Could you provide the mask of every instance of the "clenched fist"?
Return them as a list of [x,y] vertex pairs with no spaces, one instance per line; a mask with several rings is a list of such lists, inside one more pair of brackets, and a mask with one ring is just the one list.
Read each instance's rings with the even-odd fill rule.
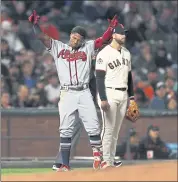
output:
[[109,26],[113,28],[117,27],[119,23],[118,21],[118,17],[119,16],[115,15],[112,20],[108,19],[109,23]]
[[35,9],[32,14],[32,15],[29,16],[28,20],[34,25],[35,25],[39,22],[40,16],[38,15],[37,14]]

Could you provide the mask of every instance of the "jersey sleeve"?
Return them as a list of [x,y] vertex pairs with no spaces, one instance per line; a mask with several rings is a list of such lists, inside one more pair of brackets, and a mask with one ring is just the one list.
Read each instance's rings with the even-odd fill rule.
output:
[[94,40],[91,40],[86,42],[88,50],[92,53],[90,54],[93,55],[95,54],[95,45]]
[[63,46],[63,43],[62,42],[57,40],[51,39],[51,47],[46,49],[48,50],[47,51],[55,58],[59,55],[58,54]]
[[101,51],[97,56],[96,59],[95,69],[97,70],[106,71],[107,69],[107,59],[102,53],[101,55]]

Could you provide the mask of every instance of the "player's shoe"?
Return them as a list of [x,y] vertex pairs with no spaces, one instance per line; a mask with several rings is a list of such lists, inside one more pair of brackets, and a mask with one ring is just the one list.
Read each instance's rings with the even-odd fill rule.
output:
[[115,161],[114,164],[115,167],[119,167],[123,164],[122,161]]
[[113,167],[112,165],[105,161],[102,161],[100,167],[100,169],[104,169],[108,168]]
[[102,153],[100,151],[97,151],[93,152],[94,161],[93,162],[93,169],[98,170],[96,169],[100,169],[100,167],[102,159]]
[[57,171],[62,165],[61,163],[54,163],[52,167],[52,171],[53,170]]
[[59,172],[66,172],[70,171],[70,167],[66,165],[62,164],[61,167],[56,171]]
[[57,172],[65,172],[70,171],[70,167],[63,164],[57,163],[53,164],[53,165],[52,169],[56,171]]

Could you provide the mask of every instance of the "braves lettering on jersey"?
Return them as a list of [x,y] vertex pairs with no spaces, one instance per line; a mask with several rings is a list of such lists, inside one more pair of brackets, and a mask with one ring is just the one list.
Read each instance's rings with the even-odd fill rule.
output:
[[118,50],[114,49],[109,45],[108,45],[103,49],[101,50],[97,56],[96,61],[96,70],[102,70],[106,71],[105,82],[105,86],[107,87],[124,88],[128,88],[128,72],[131,71],[131,56],[129,51],[124,47],[121,48],[121,51],[116,51]]
[[61,85],[61,86],[68,85],[80,85],[89,83],[90,72],[92,59],[92,55],[94,55],[94,40],[88,41],[81,47],[76,51],[71,49],[73,48],[66,44],[65,44],[60,41],[51,39],[51,48],[49,49],[48,50],[54,58],[57,70],[58,75]]

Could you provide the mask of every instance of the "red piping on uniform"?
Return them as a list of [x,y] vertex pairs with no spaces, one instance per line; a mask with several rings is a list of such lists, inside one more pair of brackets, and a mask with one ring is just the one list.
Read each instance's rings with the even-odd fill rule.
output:
[[77,86],[79,82],[78,80],[78,76],[77,67],[76,59],[75,61],[75,68],[76,74]]
[[71,69],[71,65],[70,61],[68,61],[69,63],[69,67],[70,79],[71,85],[73,85],[72,82],[72,76]]

